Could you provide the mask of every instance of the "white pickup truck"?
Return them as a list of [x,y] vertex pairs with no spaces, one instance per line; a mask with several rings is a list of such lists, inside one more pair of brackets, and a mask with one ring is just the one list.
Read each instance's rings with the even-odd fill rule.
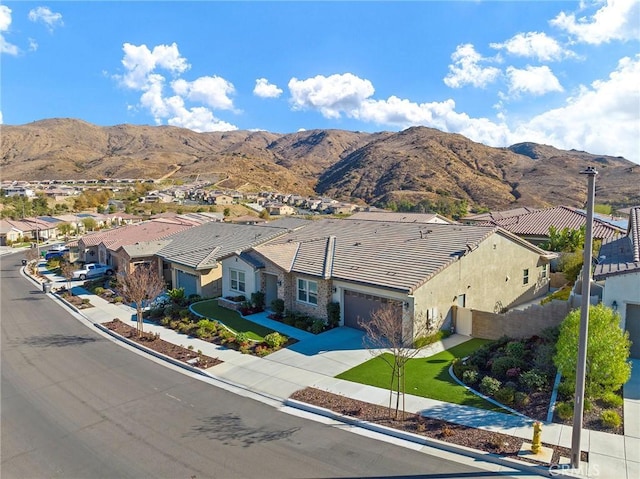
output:
[[90,278],[99,277],[105,275],[113,275],[114,273],[113,269],[109,266],[104,264],[96,263],[89,263],[82,268],[73,272],[73,279],[77,279],[84,280]]

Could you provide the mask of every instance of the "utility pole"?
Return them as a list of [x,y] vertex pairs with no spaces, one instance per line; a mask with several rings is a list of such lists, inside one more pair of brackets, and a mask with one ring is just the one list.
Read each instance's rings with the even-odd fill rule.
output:
[[587,195],[587,212],[585,241],[583,255],[582,286],[581,315],[580,322],[576,378],[576,384],[574,402],[574,411],[572,435],[571,460],[571,467],[579,470],[581,452],[580,448],[583,419],[587,347],[591,277],[591,265],[593,242],[593,217],[595,190],[595,177],[598,173],[594,167],[589,167],[579,173],[587,175],[588,180]]

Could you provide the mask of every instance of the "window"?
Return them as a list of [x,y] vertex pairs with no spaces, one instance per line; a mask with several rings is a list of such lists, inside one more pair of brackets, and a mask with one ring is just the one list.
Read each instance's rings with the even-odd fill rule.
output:
[[527,285],[529,282],[529,269],[524,269],[523,272],[523,285]]
[[316,305],[318,304],[317,293],[317,282],[303,279],[298,279],[298,301]]
[[242,271],[230,269],[230,274],[231,282],[230,286],[232,290],[241,292],[245,292],[246,288],[245,283],[245,273]]
[[547,267],[548,266],[544,265],[541,268],[541,277],[544,279],[548,278],[547,277]]

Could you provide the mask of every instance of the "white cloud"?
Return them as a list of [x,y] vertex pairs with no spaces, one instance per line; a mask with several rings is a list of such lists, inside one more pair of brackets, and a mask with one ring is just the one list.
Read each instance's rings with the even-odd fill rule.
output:
[[490,47],[496,49],[504,49],[511,55],[538,59],[540,61],[550,61],[559,60],[567,56],[575,56],[572,52],[563,49],[561,45],[554,39],[548,36],[544,33],[532,32],[527,33],[520,33],[503,43],[491,43]]
[[12,15],[11,17],[12,10],[8,7],[4,5],[0,5],[0,54],[19,55],[19,50],[17,46],[10,43],[6,40],[4,34],[9,30],[12,20]]
[[539,96],[551,92],[561,92],[563,89],[558,80],[548,66],[533,67],[528,65],[525,69],[519,69],[511,66],[507,68],[505,73],[507,77],[509,85],[509,93],[517,96],[521,93],[526,93]]
[[3,124],[3,115],[1,110],[0,113],[0,124]]
[[29,51],[35,51],[37,50],[39,45],[38,44],[35,39],[31,38],[28,38],[29,46]]
[[[216,118],[211,110],[204,106],[186,106],[185,101],[203,104],[213,108],[229,110],[234,110],[233,103],[229,96],[236,91],[233,84],[218,76],[202,76],[191,82],[179,77],[191,67],[185,58],[180,55],[177,45],[158,45],[151,50],[145,45],[138,46],[126,43],[123,46],[124,56],[122,62],[125,69],[124,75],[114,75],[120,84],[129,89],[142,92],[140,99],[140,106],[151,113],[157,125],[167,124],[191,129],[195,131],[221,131],[236,130],[236,126]],[[170,84],[175,96],[165,96],[165,86],[167,81],[164,75],[157,72],[160,68],[166,70],[175,78]],[[128,106],[128,110],[135,110],[135,107]]]
[[[577,41],[596,45],[616,40],[622,41],[636,39],[640,34],[640,23],[638,19],[640,15],[640,2],[636,0],[609,0],[591,16],[582,16],[577,18],[575,14],[562,12],[549,23],[574,36]],[[600,0],[581,2],[581,7],[597,7],[604,3]]]
[[473,86],[482,88],[495,80],[500,74],[500,69],[493,67],[481,67],[480,62],[492,61],[490,59],[484,58],[477,52],[472,44],[464,44],[457,47],[455,52],[450,56],[454,63],[449,65],[450,72],[444,79],[444,83],[451,88],[459,88],[465,85],[469,84]]
[[177,94],[191,101],[203,103],[213,108],[217,108],[227,110],[233,110],[233,101],[227,96],[235,92],[234,85],[222,78],[217,76],[198,77],[195,81],[189,82],[183,79],[178,79],[172,83],[172,87]]
[[171,45],[161,45],[155,46],[152,51],[145,45],[136,46],[126,42],[123,46],[123,50],[125,54],[122,63],[125,68],[126,72],[124,76],[119,77],[126,88],[135,89],[144,89],[146,85],[149,74],[153,72],[156,68],[162,68],[174,74],[182,73],[190,68],[185,58],[181,56],[175,43]]
[[256,80],[256,84],[253,91],[254,95],[263,98],[278,98],[284,91],[278,87],[274,84],[272,84],[265,78],[261,78]]
[[370,81],[361,79],[350,73],[336,74],[326,77],[321,75],[304,80],[293,78],[289,81],[288,86],[292,97],[291,99],[294,110],[311,108],[319,110],[326,118],[340,118],[342,113],[352,116],[360,107],[361,103],[367,98],[373,95],[374,89]]
[[551,144],[559,148],[584,150],[597,154],[606,154],[623,157],[640,164],[640,154],[638,142],[640,135],[640,91],[637,86],[637,80],[640,76],[640,54],[634,58],[626,57],[620,60],[616,70],[610,74],[608,79],[595,81],[589,86],[584,86],[572,97],[568,99],[566,106],[548,111],[515,128],[512,138],[512,142],[530,141]]
[[63,26],[62,14],[58,13],[52,12],[49,7],[41,7],[43,6],[30,10],[28,17],[30,21],[43,23],[49,31],[53,31],[54,28],[58,26]]

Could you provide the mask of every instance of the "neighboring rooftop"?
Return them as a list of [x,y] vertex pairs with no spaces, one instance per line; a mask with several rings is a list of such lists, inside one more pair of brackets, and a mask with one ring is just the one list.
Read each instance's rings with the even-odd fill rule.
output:
[[403,213],[384,211],[363,211],[361,212],[357,212],[350,216],[345,218],[349,220],[387,221],[390,222],[415,223],[426,223],[430,224],[435,223],[452,224],[455,223],[445,217],[434,213]]
[[[519,236],[548,237],[550,227],[553,226],[559,230],[566,228],[573,229],[579,229],[586,224],[586,214],[578,209],[565,206],[556,207],[532,211],[518,215],[513,215],[500,218],[500,213],[493,213],[493,219],[474,224],[499,226]],[[625,230],[594,217],[593,228],[593,237],[597,239],[614,238],[624,234]]]
[[599,280],[610,276],[634,272],[640,272],[640,207],[635,207],[630,209],[629,218],[629,224],[626,235],[620,238],[612,239],[606,242],[601,246],[598,258],[598,262],[594,271],[594,279]]

